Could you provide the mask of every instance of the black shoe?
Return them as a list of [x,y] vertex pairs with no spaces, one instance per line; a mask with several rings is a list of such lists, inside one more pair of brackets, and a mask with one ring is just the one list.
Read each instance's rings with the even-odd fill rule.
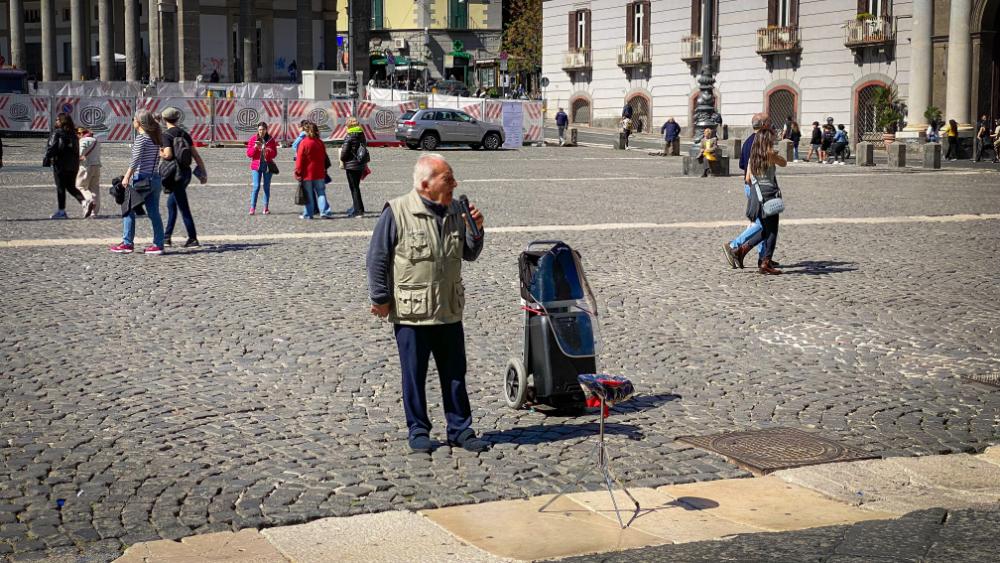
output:
[[432,444],[427,434],[418,434],[409,437],[408,442],[412,451],[419,453],[430,453],[432,450]]
[[165,237],[164,242],[164,247],[172,247],[172,244],[171,237]]
[[448,441],[449,446],[456,447],[460,447],[470,452],[479,453],[487,451],[489,448],[489,444],[477,437],[472,429],[466,429],[454,441],[452,440]]
[[192,247],[201,247],[200,242],[196,239],[189,239],[184,243],[183,247],[187,248]]

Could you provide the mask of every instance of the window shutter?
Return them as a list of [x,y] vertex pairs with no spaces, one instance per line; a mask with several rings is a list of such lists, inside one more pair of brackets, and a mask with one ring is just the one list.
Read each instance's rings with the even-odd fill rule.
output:
[[568,29],[568,40],[569,44],[568,47],[571,52],[577,48],[577,11],[570,11],[568,15],[569,20]]
[[701,0],[691,0],[691,35],[700,35],[701,31]]
[[889,17],[891,14],[891,4],[892,4],[891,0],[884,0],[881,4],[881,12],[879,15],[883,17]]
[[719,0],[715,0],[714,10],[713,29],[713,37],[719,37],[719,29],[720,11]]
[[584,10],[585,24],[585,48],[591,49],[591,10]]
[[768,2],[767,25],[777,25],[778,21],[778,2],[782,0],[769,0]]
[[789,24],[792,26],[797,27],[799,22],[798,23],[799,15],[799,0],[790,0],[789,11]]
[[643,13],[644,17],[643,22],[643,37],[645,43],[649,43],[651,38],[651,5],[649,0],[646,0],[643,4]]
[[635,8],[635,3],[631,2],[626,5],[626,42],[630,43],[634,41]]
[[868,9],[868,4],[867,0],[858,0],[857,5],[857,14],[866,13]]

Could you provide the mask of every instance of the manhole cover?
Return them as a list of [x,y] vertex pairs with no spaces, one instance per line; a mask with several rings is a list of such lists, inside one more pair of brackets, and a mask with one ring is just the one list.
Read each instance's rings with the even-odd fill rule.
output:
[[1000,372],[993,372],[995,373],[969,375],[963,376],[966,380],[974,382],[993,386],[1000,387]]
[[782,469],[827,463],[876,458],[877,456],[861,450],[844,446],[830,440],[793,428],[771,428],[760,430],[733,432],[704,436],[688,436],[676,438],[677,440],[720,455],[744,469],[759,475],[766,474]]

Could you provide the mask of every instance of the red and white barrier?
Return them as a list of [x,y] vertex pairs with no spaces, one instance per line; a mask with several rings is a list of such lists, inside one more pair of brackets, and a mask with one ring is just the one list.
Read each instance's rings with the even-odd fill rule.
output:
[[46,96],[33,96],[21,94],[2,94],[0,98],[0,130],[22,132],[50,132],[50,99]]
[[543,127],[542,102],[523,102],[523,115],[522,119],[524,134],[523,142],[527,143],[538,143],[543,142]]
[[134,98],[102,97],[60,97],[55,100],[55,113],[68,113],[78,127],[83,127],[91,131],[95,137],[103,142],[120,143],[127,143],[133,141],[134,133],[132,124],[137,102]]
[[186,129],[194,141],[206,143],[211,141],[211,108],[209,99],[197,98],[171,97],[159,97],[157,98],[139,98],[136,103],[136,109],[146,109],[154,113],[161,113],[169,108],[177,109],[180,113],[179,125]]

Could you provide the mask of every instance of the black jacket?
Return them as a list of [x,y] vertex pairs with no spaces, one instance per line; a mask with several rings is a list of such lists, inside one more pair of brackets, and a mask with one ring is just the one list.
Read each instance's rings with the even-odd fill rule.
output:
[[350,134],[346,137],[340,153],[340,159],[344,164],[345,170],[364,170],[366,164],[370,161],[370,157],[363,159],[358,158],[359,147],[364,146],[367,153],[367,147],[364,133],[355,132]]
[[75,133],[71,133],[61,129],[57,129],[50,138],[45,154],[45,161],[50,162],[54,172],[60,175],[76,174],[78,172],[80,163],[79,158],[79,141]]

